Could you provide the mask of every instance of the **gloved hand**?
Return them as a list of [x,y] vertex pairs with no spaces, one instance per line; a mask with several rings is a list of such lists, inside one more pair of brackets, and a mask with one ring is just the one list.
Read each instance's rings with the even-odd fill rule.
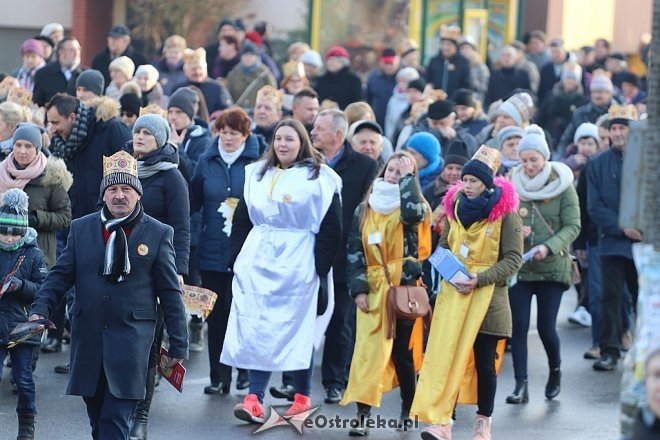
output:
[[10,280],[10,285],[7,291],[10,292],[20,292],[22,289],[24,284],[23,280],[20,279],[16,277],[12,277],[11,282]]
[[32,211],[28,214],[29,226],[35,228],[37,225],[38,218],[37,217],[36,211]]

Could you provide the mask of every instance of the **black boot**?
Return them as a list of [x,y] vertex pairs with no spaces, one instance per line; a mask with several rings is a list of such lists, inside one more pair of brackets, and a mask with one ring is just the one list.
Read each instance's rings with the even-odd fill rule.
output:
[[410,406],[404,404],[401,412],[397,426],[397,431],[403,432],[407,432],[412,430],[414,426],[414,420],[410,416]]
[[147,429],[148,417],[153,396],[155,385],[156,367],[153,367],[148,370],[145,399],[139,401],[134,412],[133,417],[132,424],[129,435],[129,440],[147,440]]
[[550,400],[556,397],[560,393],[561,385],[560,387],[561,372],[559,368],[550,371],[549,377],[546,386],[545,390],[545,394],[546,398]]
[[506,403],[515,404],[528,403],[529,399],[528,394],[528,380],[516,380],[515,388],[512,394],[506,397]]
[[349,432],[349,436],[367,436],[368,434],[367,420],[370,418],[370,412],[371,406],[357,402],[358,409],[357,416],[358,426],[352,428]]
[[34,424],[35,424],[35,420],[34,416],[23,415],[19,415],[18,418],[19,423],[17,440],[30,440],[34,439],[34,433],[35,429]]

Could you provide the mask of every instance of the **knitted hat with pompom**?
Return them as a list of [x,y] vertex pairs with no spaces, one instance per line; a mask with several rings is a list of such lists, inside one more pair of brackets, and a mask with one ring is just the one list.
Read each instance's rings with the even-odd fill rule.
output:
[[0,234],[9,235],[25,236],[29,225],[28,212],[28,195],[23,191],[17,188],[13,188],[3,193],[0,209]]

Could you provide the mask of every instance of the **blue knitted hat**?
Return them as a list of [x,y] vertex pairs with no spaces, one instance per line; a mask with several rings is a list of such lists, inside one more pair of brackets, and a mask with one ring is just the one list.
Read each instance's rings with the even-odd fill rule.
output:
[[405,149],[413,149],[425,158],[429,164],[433,163],[439,159],[441,151],[440,143],[435,136],[427,132],[419,132],[412,135],[405,144]]

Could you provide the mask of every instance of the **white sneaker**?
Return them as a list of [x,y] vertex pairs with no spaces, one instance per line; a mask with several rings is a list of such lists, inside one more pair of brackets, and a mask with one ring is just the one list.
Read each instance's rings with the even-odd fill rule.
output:
[[590,314],[584,306],[579,306],[575,311],[568,316],[568,322],[585,327],[592,327],[592,319]]

